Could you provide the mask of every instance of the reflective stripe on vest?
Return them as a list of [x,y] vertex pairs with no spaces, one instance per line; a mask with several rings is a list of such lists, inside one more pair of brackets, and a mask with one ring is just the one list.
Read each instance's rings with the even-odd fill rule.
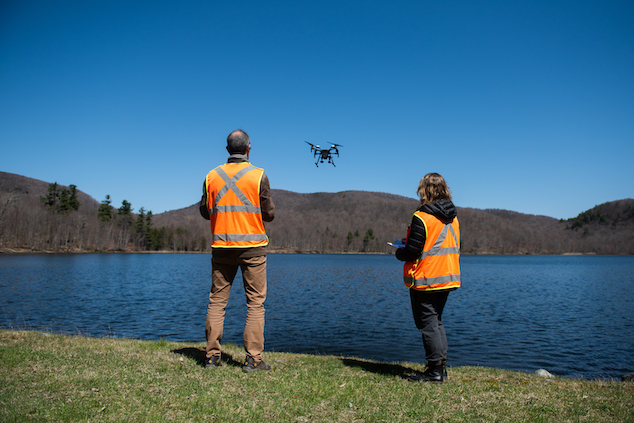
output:
[[[249,165],[235,174],[231,179],[224,170],[220,167],[216,169],[217,174],[225,181],[225,185],[219,190],[215,200],[214,205],[209,211],[210,215],[217,213],[234,212],[261,213],[261,208],[253,205],[252,203],[240,189],[236,184],[239,179],[251,170],[256,170],[257,168],[251,165]],[[241,205],[232,205],[218,206],[220,201],[228,191],[232,191],[242,203]]]
[[219,234],[214,233],[211,238],[215,241],[236,241],[240,242],[251,241],[261,241],[269,239],[265,236],[267,235],[255,234]]
[[[213,248],[248,248],[268,245],[268,241],[262,220],[259,193],[261,179],[264,171],[246,162],[221,165],[208,174],[206,184]],[[236,173],[232,172],[237,169]]]
[[[450,224],[444,224],[430,214],[416,211],[415,215],[422,220],[428,237],[438,233],[435,240],[430,239],[426,240],[423,252],[418,260],[411,262],[406,262],[404,266],[404,283],[409,288],[424,291],[430,291],[460,288],[459,250],[459,225],[456,217]],[[448,233],[451,237],[447,238]],[[445,243],[445,247],[441,246]]]
[[431,256],[439,255],[458,254],[461,252],[458,246],[441,248],[441,246],[445,239],[448,231],[451,232],[455,244],[458,245],[457,236],[453,227],[449,224],[445,224],[443,228],[440,233],[438,238],[430,250],[422,253],[421,259]]

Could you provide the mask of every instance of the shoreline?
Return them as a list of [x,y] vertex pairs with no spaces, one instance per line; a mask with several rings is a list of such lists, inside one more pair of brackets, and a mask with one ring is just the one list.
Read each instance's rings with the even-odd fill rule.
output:
[[[38,250],[23,248],[0,248],[0,255],[5,254],[9,255],[28,254],[211,254],[211,251],[174,251],[168,250],[154,251],[140,250],[136,251],[132,250],[75,250]],[[585,253],[577,252],[553,253],[518,253],[514,254],[510,253],[481,252],[479,253],[461,253],[461,256],[488,256],[493,255],[516,256],[621,256],[632,256],[633,254],[599,254],[595,252],[589,252]],[[267,254],[281,254],[330,255],[392,255],[395,253],[383,252],[355,252],[302,250],[280,249],[267,250]]]

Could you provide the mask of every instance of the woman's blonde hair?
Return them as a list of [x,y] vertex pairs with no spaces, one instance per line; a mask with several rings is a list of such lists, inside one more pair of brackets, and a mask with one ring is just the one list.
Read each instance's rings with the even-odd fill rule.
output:
[[452,198],[451,193],[444,178],[439,173],[429,173],[420,180],[417,192],[421,201],[421,205],[427,204],[437,200],[450,199]]

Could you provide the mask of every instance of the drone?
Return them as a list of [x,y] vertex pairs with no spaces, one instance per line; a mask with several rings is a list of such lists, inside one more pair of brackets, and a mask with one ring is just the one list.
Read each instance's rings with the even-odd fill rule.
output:
[[319,163],[323,163],[327,159],[329,163],[336,167],[334,163],[332,155],[335,154],[339,157],[338,147],[343,147],[339,144],[331,144],[330,148],[326,149],[321,149],[319,145],[314,145],[306,141],[305,142],[311,146],[311,152],[314,152],[314,157],[317,157],[317,161],[315,163],[318,168]]

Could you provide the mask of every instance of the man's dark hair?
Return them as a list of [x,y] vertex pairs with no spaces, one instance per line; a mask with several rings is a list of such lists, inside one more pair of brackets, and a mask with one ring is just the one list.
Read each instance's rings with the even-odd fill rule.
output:
[[247,133],[241,129],[237,129],[230,134],[227,138],[227,147],[230,154],[244,154],[247,150],[250,145],[250,139]]

